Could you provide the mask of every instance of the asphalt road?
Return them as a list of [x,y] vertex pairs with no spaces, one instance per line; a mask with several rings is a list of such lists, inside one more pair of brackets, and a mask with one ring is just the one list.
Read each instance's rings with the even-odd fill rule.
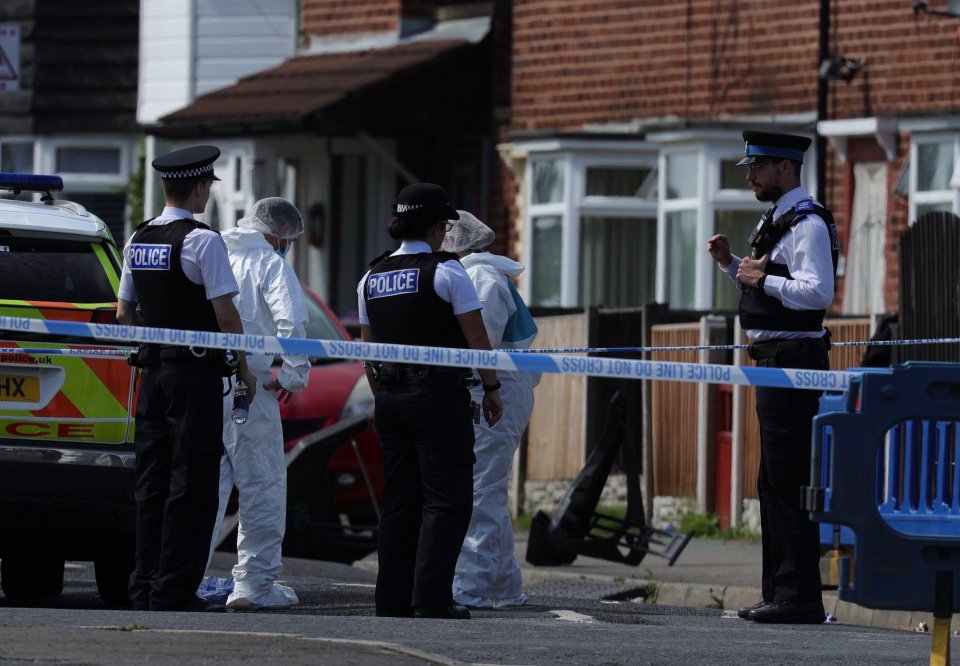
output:
[[[0,661],[4,664],[115,664],[146,660],[158,664],[247,663],[393,665],[434,663],[507,664],[849,664],[921,664],[929,661],[930,635],[841,624],[781,627],[748,623],[720,610],[651,605],[636,601],[643,593],[626,582],[566,579],[540,581],[529,586],[530,604],[519,609],[475,612],[469,621],[395,619],[373,617],[373,573],[348,566],[288,559],[284,578],[297,590],[303,603],[287,611],[236,613],[152,613],[105,609],[96,595],[91,566],[84,563],[69,563],[64,592],[58,599],[28,608],[13,607],[0,596]],[[223,566],[229,556],[218,553],[216,562]]]

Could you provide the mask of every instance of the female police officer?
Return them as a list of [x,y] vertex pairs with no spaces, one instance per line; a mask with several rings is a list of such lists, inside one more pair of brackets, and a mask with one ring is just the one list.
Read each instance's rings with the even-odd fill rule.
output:
[[[375,423],[382,443],[385,478],[378,543],[379,570],[376,591],[376,611],[379,616],[420,617],[469,619],[468,609],[452,605],[452,588],[455,566],[471,518],[474,438],[470,396],[462,369],[394,363],[367,364],[367,375],[376,396]],[[450,222],[459,216],[448,202],[446,192],[437,185],[423,183],[406,186],[399,194],[389,227],[390,236],[402,242],[399,251],[377,258],[357,287],[362,340],[372,342],[491,350],[480,312],[481,306],[473,285],[455,255],[438,252]],[[495,370],[479,370],[484,387],[483,412],[490,426],[501,418],[502,406]]]

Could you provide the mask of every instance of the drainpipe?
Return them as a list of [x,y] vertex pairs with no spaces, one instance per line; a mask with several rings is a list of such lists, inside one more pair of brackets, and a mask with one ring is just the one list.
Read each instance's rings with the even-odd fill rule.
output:
[[[828,55],[829,48],[830,14],[830,0],[820,0],[819,23],[818,56],[817,65],[818,71],[821,64]],[[816,198],[825,206],[829,204],[825,199],[826,175],[826,138],[817,131],[816,138],[817,179],[816,184]],[[816,117],[818,126],[821,121],[826,120],[829,80],[825,77],[818,76],[817,82],[817,110]]]

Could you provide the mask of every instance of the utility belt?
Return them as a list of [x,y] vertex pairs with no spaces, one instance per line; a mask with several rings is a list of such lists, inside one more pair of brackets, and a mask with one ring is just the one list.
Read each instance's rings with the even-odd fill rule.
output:
[[448,382],[453,385],[464,387],[472,386],[472,373],[470,369],[390,362],[368,362],[364,365],[371,370],[380,384],[397,384],[423,382],[429,380],[441,382]]
[[747,350],[749,357],[755,361],[773,357],[779,354],[791,354],[804,353],[812,351],[828,351],[831,347],[830,339],[831,335],[828,328],[826,334],[820,337],[790,338],[772,339],[750,344]]
[[162,362],[208,364],[216,366],[224,376],[229,376],[235,373],[237,367],[236,352],[202,347],[166,345],[144,343],[139,345],[137,351],[131,354],[128,360],[130,365],[140,368],[152,368],[159,367]]

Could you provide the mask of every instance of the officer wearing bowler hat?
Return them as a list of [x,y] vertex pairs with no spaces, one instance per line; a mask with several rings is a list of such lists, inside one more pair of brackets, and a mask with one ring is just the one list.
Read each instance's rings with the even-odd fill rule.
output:
[[[751,257],[742,259],[732,254],[727,237],[715,234],[707,243],[707,251],[740,289],[739,313],[741,325],[751,342],[748,353],[758,366],[821,370],[828,370],[829,331],[822,326],[825,312],[832,302],[839,247],[837,232],[831,213],[805,191],[800,182],[801,165],[811,140],[803,136],[745,130],[745,156],[739,163],[747,168],[746,178],[759,201],[772,203],[749,238]],[[819,532],[800,504],[801,487],[809,484],[812,421],[819,408],[819,391],[756,387],[756,408],[761,434],[761,456],[758,480],[763,549],[762,600],[737,612],[741,618],[766,623],[820,623],[825,620],[819,573]]]
[[[375,395],[375,424],[381,440],[385,477],[378,542],[379,567],[375,598],[377,616],[469,619],[468,609],[453,604],[452,587],[456,564],[471,517],[473,493],[474,435],[471,397],[467,385],[469,370],[412,364],[367,362],[367,376]],[[482,307],[470,278],[454,254],[439,252],[446,232],[459,217],[442,187],[421,182],[404,188],[399,194],[388,229],[393,238],[402,241],[400,249],[376,258],[358,286],[358,306],[363,341],[409,345],[487,350],[492,349],[481,316]],[[491,426],[501,418],[502,408],[496,371],[479,370],[484,391],[482,413]]]
[[[136,413],[135,471],[136,527],[135,569],[131,577],[130,597],[135,609],[160,611],[207,610],[206,603],[195,595],[206,564],[211,533],[216,519],[223,424],[222,407],[223,377],[227,372],[226,354],[218,349],[142,344],[136,364],[143,369]],[[212,146],[198,146],[170,152],[151,162],[160,175],[167,205],[159,216],[140,225],[124,249],[124,263],[118,295],[117,321],[124,324],[141,323],[149,327],[235,333],[243,333],[241,318],[231,299],[238,291],[222,238],[192,216],[205,210],[215,176],[213,166],[221,151]],[[237,375],[254,392],[256,386],[243,354],[238,354]]]

